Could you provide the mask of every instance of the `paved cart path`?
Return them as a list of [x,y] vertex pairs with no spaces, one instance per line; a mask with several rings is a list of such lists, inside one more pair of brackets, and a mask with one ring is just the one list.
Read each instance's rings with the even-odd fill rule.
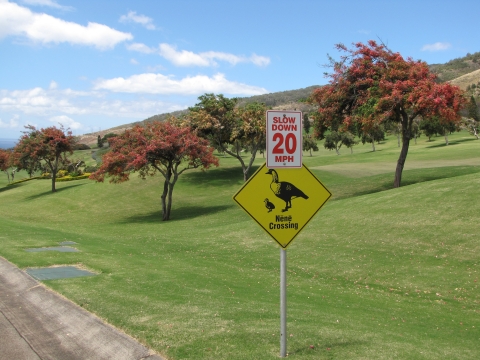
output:
[[162,360],[162,358],[126,334],[105,323],[94,315],[65,298],[50,290],[6,260],[0,256],[0,359],[32,360],[63,359],[75,360],[79,359],[152,360]]

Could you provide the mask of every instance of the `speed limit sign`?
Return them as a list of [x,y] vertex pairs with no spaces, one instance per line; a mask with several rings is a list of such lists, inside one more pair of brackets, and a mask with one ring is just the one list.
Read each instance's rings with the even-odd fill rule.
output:
[[266,145],[267,155],[267,159],[266,164],[267,168],[302,168],[302,149],[303,145],[302,130],[302,111],[290,111],[268,110],[266,115],[267,119],[266,135],[267,139]]

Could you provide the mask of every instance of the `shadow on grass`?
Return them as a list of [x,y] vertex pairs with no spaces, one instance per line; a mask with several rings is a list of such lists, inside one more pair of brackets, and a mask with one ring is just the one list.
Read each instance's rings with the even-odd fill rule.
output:
[[[231,208],[236,205],[220,205],[218,206],[211,206],[207,207],[195,206],[188,206],[172,209],[170,216],[170,222],[175,221],[191,219],[201,216],[211,215]],[[162,222],[163,211],[158,210],[149,214],[140,215],[136,215],[125,217],[118,222],[122,224],[131,223],[158,223]]]
[[25,200],[29,201],[38,199],[49,195],[56,194],[70,190],[73,188],[81,186],[86,185],[85,183],[83,184],[77,184],[66,187],[58,188],[57,187],[56,192],[52,193],[51,188],[51,184],[49,181],[49,191],[44,192],[39,194],[28,197]]
[[315,349],[311,349],[309,345],[306,345],[302,347],[298,347],[287,352],[290,355],[296,355],[307,354],[320,351],[324,351],[337,350],[340,348],[344,348],[360,346],[366,345],[370,342],[365,341],[355,340],[349,341],[335,341],[325,342],[316,346]]
[[1,193],[8,190],[17,188],[21,186],[22,186],[26,185],[23,183],[19,183],[17,184],[9,185],[2,188],[0,188],[0,193]]
[[[334,187],[329,188],[333,194],[332,200],[338,200],[376,193],[393,189],[394,173],[390,174],[384,174],[351,180],[355,182],[351,187],[347,182],[341,184],[338,193]],[[431,168],[408,170],[403,172],[402,177],[401,187],[431,181],[451,178],[480,172],[480,166],[461,166],[459,167],[453,167]]]
[[[243,174],[241,166],[231,167],[220,168],[211,169],[204,172],[197,172],[185,173],[182,177],[182,181],[188,184],[213,187],[224,186],[230,186],[235,183],[243,184]],[[252,165],[249,174],[251,177],[261,165]]]
[[460,144],[466,142],[475,141],[479,141],[474,137],[470,138],[467,138],[449,141],[449,145],[446,145],[446,143],[444,141],[438,144],[428,146],[425,148],[434,148],[445,147],[447,146]]

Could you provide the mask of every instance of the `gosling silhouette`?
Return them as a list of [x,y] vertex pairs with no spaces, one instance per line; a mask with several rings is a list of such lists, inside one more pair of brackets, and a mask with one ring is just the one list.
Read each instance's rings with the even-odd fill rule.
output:
[[271,212],[274,208],[275,210],[275,206],[272,202],[271,203],[267,197],[264,201],[265,202],[265,206],[268,210],[268,212]]
[[277,172],[273,169],[269,169],[267,173],[272,175],[272,181],[270,187],[273,193],[279,198],[285,201],[286,205],[285,209],[282,209],[282,212],[286,212],[290,208],[292,207],[291,202],[292,199],[300,197],[306,199],[310,198],[302,192],[302,191],[292,184],[288,182],[280,181]]

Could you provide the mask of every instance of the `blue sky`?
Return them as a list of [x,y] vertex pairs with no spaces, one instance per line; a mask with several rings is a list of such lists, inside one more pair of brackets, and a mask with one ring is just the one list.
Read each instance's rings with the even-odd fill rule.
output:
[[153,115],[183,109],[196,103],[197,97],[207,92],[221,93],[229,97],[240,97],[302,88],[327,83],[323,75],[329,54],[338,59],[334,45],[381,39],[392,50],[430,64],[441,63],[480,51],[479,28],[480,0],[441,1],[419,0],[385,1],[237,0],[156,0],[75,1],[63,0],[0,0],[0,138],[19,138],[26,124],[45,127],[62,124],[78,135],[145,119]]

